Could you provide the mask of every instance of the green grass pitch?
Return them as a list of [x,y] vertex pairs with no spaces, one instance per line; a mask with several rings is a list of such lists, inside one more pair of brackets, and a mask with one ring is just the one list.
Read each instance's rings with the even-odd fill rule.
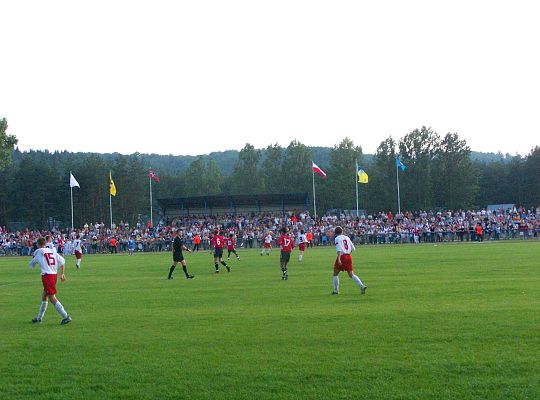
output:
[[67,282],[58,284],[60,299],[74,322],[61,327],[59,314],[50,305],[42,324],[35,325],[30,322],[39,309],[41,288],[38,270],[28,270],[28,258],[0,258],[0,399],[258,399],[539,399],[540,363],[540,242],[521,242],[359,247],[353,256],[356,273],[369,287],[365,296],[344,273],[340,274],[341,295],[332,297],[331,269],[335,256],[333,247],[308,249],[301,264],[296,249],[291,257],[289,280],[282,282],[277,250],[262,258],[256,250],[240,250],[241,262],[231,258],[232,273],[214,274],[210,253],[186,254],[189,271],[197,277],[186,281],[179,266],[170,282],[166,278],[172,258],[171,253],[84,256],[81,270],[74,269],[74,257],[67,257]]

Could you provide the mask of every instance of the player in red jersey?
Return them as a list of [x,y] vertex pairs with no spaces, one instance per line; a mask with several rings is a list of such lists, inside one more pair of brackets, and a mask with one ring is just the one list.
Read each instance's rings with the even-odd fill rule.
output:
[[214,250],[214,257],[215,273],[219,273],[219,263],[226,267],[227,271],[230,272],[230,268],[225,261],[222,260],[223,254],[223,249],[225,241],[224,237],[220,235],[218,230],[215,230],[214,235],[211,241],[211,246]]
[[291,253],[294,247],[294,239],[287,234],[287,229],[288,228],[284,227],[280,229],[281,235],[278,239],[278,245],[281,246],[280,262],[282,273],[282,280],[288,280],[288,272],[287,265],[290,259]]
[[231,252],[232,253],[235,253],[234,254],[239,261],[240,259],[235,248],[235,243],[234,234],[232,233],[230,233],[228,239],[227,237],[226,242],[228,253],[227,261],[229,261]]
[[356,248],[349,237],[343,234],[343,229],[339,226],[337,226],[334,231],[335,235],[335,241],[337,256],[334,266],[333,281],[334,289],[332,294],[339,294],[339,278],[338,276],[341,271],[347,271],[349,276],[360,288],[361,294],[365,294],[367,288],[358,277],[354,274],[351,254]]

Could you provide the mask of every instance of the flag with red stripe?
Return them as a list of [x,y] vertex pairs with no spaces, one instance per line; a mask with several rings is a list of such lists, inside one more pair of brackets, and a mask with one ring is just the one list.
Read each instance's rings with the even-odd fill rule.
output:
[[312,167],[313,171],[322,177],[326,179],[327,178],[327,174],[319,167],[312,161]]

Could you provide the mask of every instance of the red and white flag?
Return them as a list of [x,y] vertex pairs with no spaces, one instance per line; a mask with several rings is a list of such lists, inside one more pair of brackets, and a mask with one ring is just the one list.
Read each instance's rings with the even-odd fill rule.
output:
[[152,168],[150,168],[149,173],[150,179],[151,177],[154,181],[159,182],[160,182],[160,178],[155,174]]
[[327,178],[327,174],[319,167],[312,161],[312,167],[313,171],[322,177],[326,179]]

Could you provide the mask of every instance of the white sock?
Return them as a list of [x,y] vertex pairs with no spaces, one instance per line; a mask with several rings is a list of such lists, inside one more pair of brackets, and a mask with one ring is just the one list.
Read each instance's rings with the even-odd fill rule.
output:
[[65,318],[69,315],[68,314],[64,309],[64,308],[60,302],[61,301],[57,301],[56,305],[55,303],[55,308],[60,315],[64,318]]
[[46,311],[48,305],[48,301],[42,301],[41,304],[39,312],[37,317],[38,319],[42,319]]
[[334,276],[333,279],[334,291],[339,292],[339,278],[338,276]]
[[359,287],[363,288],[364,286],[364,285],[360,279],[355,275],[353,274],[351,278]]
[[80,263],[81,261],[79,258],[76,263],[76,265],[80,267]]
[[301,253],[299,256],[299,261],[302,261],[303,256]]

